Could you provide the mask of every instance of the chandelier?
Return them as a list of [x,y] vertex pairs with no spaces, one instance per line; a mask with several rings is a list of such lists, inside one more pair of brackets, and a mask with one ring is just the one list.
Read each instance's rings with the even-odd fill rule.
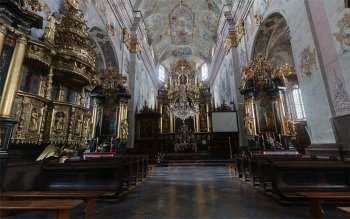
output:
[[182,89],[180,92],[180,99],[179,97],[178,101],[174,101],[174,103],[169,103],[169,110],[175,117],[180,118],[184,123],[184,120],[192,116],[196,116],[195,115],[198,111],[198,106],[196,106],[188,101],[185,89]]

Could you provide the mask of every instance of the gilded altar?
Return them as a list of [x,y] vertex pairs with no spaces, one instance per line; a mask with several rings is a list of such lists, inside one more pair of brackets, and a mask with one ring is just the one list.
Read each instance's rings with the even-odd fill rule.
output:
[[[201,79],[200,73],[197,69],[195,63],[184,59],[180,59],[170,64],[170,70],[164,86],[160,89],[158,97],[158,108],[160,116],[159,121],[159,134],[162,147],[168,147],[165,145],[173,145],[177,142],[199,142],[203,140],[207,141],[211,137],[208,137],[211,132],[211,113],[211,95],[209,91],[209,88]],[[183,134],[183,127],[187,127],[188,131]]]
[[[95,86],[92,79],[96,74],[95,64],[96,58],[95,46],[88,34],[88,29],[82,11],[71,5],[71,1],[66,1],[60,14],[47,14],[47,23],[43,36],[37,40],[32,39],[28,40],[29,36],[22,34],[1,20],[1,27],[6,29],[5,45],[1,55],[4,60],[11,55],[19,59],[23,54],[23,61],[18,63],[19,76],[17,81],[12,80],[11,84],[15,87],[13,99],[9,93],[2,93],[2,100],[8,107],[0,107],[6,111],[1,112],[2,116],[6,115],[15,119],[16,123],[13,127],[11,139],[11,144],[56,144],[72,146],[84,146],[90,133],[90,98],[90,94]],[[24,10],[29,6],[41,5],[36,1],[30,1],[30,5],[18,5],[17,13],[32,14]],[[16,33],[22,36],[24,46],[19,55],[15,37]]]
[[285,111],[286,93],[285,95],[286,86],[288,82],[287,78],[295,72],[289,64],[278,66],[268,61],[259,53],[246,67],[242,68],[241,79],[241,94],[244,95],[244,123],[245,131],[249,145],[253,144],[262,148],[274,149],[283,147],[287,148],[293,145],[292,141],[296,133],[294,121]]

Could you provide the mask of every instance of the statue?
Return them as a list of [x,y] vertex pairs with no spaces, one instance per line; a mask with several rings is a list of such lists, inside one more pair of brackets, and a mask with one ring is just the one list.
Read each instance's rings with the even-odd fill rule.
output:
[[39,125],[39,114],[36,108],[33,108],[31,114],[30,122],[30,126],[29,130],[32,132],[34,132],[38,131]]
[[245,122],[245,130],[247,135],[254,135],[253,122],[252,118],[248,117],[246,117]]
[[128,136],[128,123],[126,119],[122,120],[120,127],[121,125],[121,137],[122,139],[126,139]]
[[61,24],[60,23],[58,20],[57,12],[56,12],[47,17],[47,24],[45,28],[45,32],[43,36],[43,40],[44,39],[53,44],[54,44],[54,41],[56,32],[56,28],[57,24]]
[[55,115],[55,123],[54,121],[55,127],[54,126],[56,133],[61,134],[64,130],[64,121],[65,123],[64,113],[62,112],[57,112]]
[[293,119],[289,116],[285,116],[285,120],[286,134],[294,135],[296,134],[295,125]]
[[80,132],[81,134],[83,120],[81,116],[78,115],[77,118],[75,126],[75,134],[80,136]]

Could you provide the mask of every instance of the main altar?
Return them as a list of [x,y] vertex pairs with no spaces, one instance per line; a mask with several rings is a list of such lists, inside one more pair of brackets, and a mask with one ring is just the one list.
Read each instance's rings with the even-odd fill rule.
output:
[[196,64],[185,59],[180,59],[170,64],[170,73],[169,74],[165,84],[159,92],[158,99],[158,108],[160,116],[159,121],[159,138],[161,146],[166,152],[171,152],[175,151],[182,152],[194,152],[198,150],[208,150],[208,145],[210,144],[211,122],[210,116],[211,104],[211,95],[209,91],[209,87],[201,81],[200,73],[196,70]]

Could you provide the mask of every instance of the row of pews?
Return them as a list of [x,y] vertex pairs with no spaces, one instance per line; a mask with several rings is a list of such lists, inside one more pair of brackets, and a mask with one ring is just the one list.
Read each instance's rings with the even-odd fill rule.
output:
[[348,207],[350,206],[350,163],[339,160],[335,157],[325,158],[319,158],[315,156],[311,156],[307,157],[298,155],[253,155],[245,157],[241,156],[236,157],[236,162],[233,166],[229,166],[230,170],[238,177],[247,182],[262,189],[266,193],[276,198],[283,203],[300,203],[310,199],[310,211],[313,218],[324,218],[324,213],[321,204],[323,200],[334,200],[342,203]]
[[1,193],[0,210],[0,218],[7,215],[9,211],[26,210],[36,210],[53,211],[56,218],[62,219],[66,219],[70,218],[70,210],[85,202],[85,218],[90,218],[94,212],[95,206],[95,199],[100,198],[114,200],[120,197],[136,185],[149,177],[149,170],[154,166],[148,164],[148,155],[123,155],[123,156],[96,158],[88,160],[68,160],[62,164],[58,164],[55,162],[50,162],[44,163],[41,167],[41,171],[30,191],[8,191]]

